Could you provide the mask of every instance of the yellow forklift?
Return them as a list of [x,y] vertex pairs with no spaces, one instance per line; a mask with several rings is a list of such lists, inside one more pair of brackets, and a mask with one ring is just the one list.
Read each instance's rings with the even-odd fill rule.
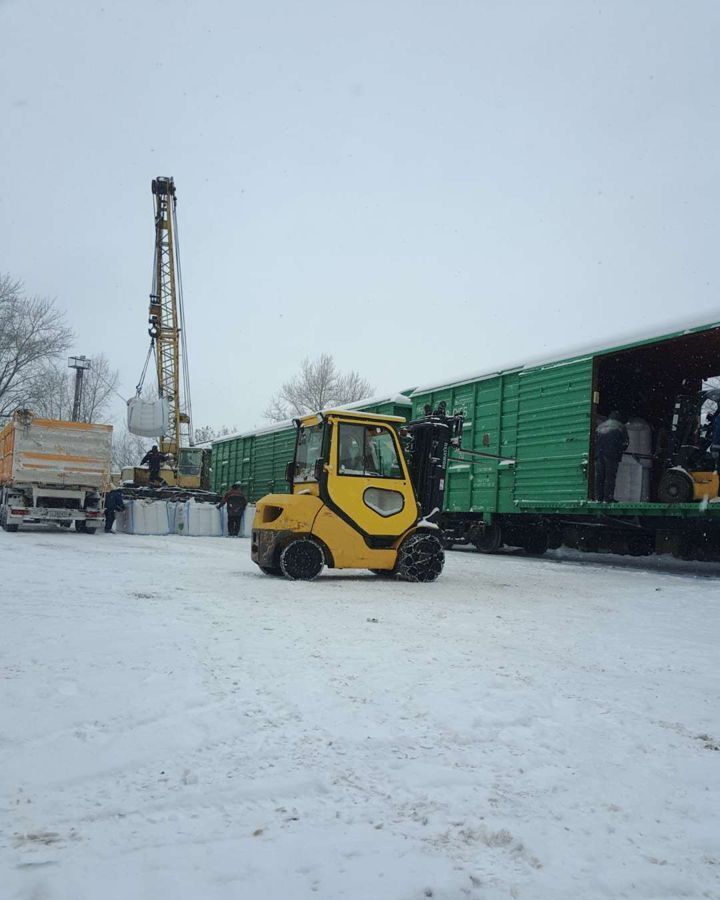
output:
[[[718,472],[717,446],[713,439],[715,417],[720,415],[720,388],[705,388],[698,392],[681,394],[677,396],[674,404],[669,451],[663,461],[665,469],[658,484],[658,501],[665,503],[683,503],[716,500],[720,493],[720,476]],[[707,413],[708,406],[715,404],[715,413]],[[701,424],[703,413],[707,416],[706,422]]]
[[443,404],[434,412],[426,408],[426,415],[403,428],[403,418],[336,409],[296,419],[297,432],[294,459],[286,467],[290,494],[269,494],[257,503],[252,535],[252,560],[268,575],[282,575],[293,580],[310,580],[318,576],[325,565],[331,568],[366,568],[377,574],[414,582],[433,582],[441,573],[445,559],[437,521],[441,513],[449,448],[460,446],[463,415],[446,416]]

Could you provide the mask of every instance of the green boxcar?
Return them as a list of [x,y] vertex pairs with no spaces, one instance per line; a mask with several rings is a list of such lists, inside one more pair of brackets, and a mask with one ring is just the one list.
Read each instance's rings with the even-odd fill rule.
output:
[[[495,549],[497,532],[501,528],[505,542],[541,551],[544,534],[555,547],[561,542],[590,549],[610,543],[619,548],[634,528],[634,537],[625,541],[631,552],[641,552],[652,543],[695,530],[703,535],[701,542],[720,542],[720,502],[700,503],[617,502],[610,505],[593,501],[593,432],[599,416],[618,406],[627,415],[654,422],[656,437],[662,429],[660,423],[672,424],[674,398],[684,390],[697,390],[707,377],[720,375],[720,323],[711,323],[671,334],[539,365],[516,367],[484,376],[417,389],[412,393],[413,417],[421,416],[425,407],[445,401],[448,411],[464,411],[463,447],[508,458],[504,460],[452,453],[448,469],[443,522],[448,531],[448,542],[473,542],[481,549]],[[597,541],[598,526],[605,526],[607,542]],[[654,471],[653,486],[661,473]]]
[[[211,458],[211,489],[222,495],[234,482],[240,484],[251,503],[270,493],[287,493],[289,488],[285,478],[286,465],[293,458],[296,429],[291,423],[283,423],[238,435],[224,437],[213,442]],[[384,398],[375,398],[347,405],[347,408],[385,415],[408,417],[412,404],[406,395],[400,394]]]

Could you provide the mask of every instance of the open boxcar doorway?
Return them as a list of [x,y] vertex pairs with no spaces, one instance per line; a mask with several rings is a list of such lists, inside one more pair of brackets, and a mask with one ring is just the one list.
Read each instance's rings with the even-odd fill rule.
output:
[[[631,475],[619,480],[617,499],[623,502],[658,502],[658,483],[666,469],[673,464],[679,445],[702,448],[705,438],[702,431],[706,414],[713,409],[700,401],[702,390],[716,379],[720,385],[720,326],[709,329],[656,341],[596,356],[594,360],[592,420],[588,484],[590,500],[594,498],[595,429],[614,410],[619,411],[623,421],[631,423],[631,445],[622,460]],[[686,423],[678,423],[679,398],[686,398],[689,406],[696,402],[696,413],[688,414]],[[633,436],[638,436],[640,450],[633,446]]]

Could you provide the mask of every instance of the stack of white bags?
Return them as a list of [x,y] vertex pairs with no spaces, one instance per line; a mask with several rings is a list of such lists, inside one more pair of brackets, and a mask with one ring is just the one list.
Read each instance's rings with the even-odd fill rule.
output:
[[[120,532],[143,535],[161,535],[176,534],[194,536],[224,536],[228,534],[226,508],[218,509],[215,504],[190,500],[183,502],[142,499],[125,499],[125,512],[119,512],[116,518],[116,529]],[[254,515],[254,507],[248,506],[245,511],[241,536],[245,537],[249,536]]]

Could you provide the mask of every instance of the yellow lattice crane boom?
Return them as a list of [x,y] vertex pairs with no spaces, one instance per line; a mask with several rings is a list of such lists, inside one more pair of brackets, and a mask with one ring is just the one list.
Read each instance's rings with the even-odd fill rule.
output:
[[[152,286],[150,298],[148,321],[151,344],[137,391],[139,399],[150,357],[155,354],[158,398],[167,404],[168,416],[158,440],[160,452],[168,458],[157,482],[150,482],[148,470],[136,467],[128,470],[129,479],[137,486],[158,484],[189,489],[201,488],[204,458],[208,454],[194,445],[183,298],[176,211],[177,199],[173,177],[156,177],[152,182],[155,234]],[[139,434],[152,435],[152,431],[134,431]]]
[[167,400],[169,408],[169,427],[160,444],[161,452],[172,455],[177,461],[180,447],[193,444],[190,398],[185,337],[184,318],[178,248],[176,209],[177,200],[174,180],[170,177],[156,177],[152,182],[155,218],[155,243],[152,290],[149,309],[149,333],[155,344],[158,391],[159,397]]

